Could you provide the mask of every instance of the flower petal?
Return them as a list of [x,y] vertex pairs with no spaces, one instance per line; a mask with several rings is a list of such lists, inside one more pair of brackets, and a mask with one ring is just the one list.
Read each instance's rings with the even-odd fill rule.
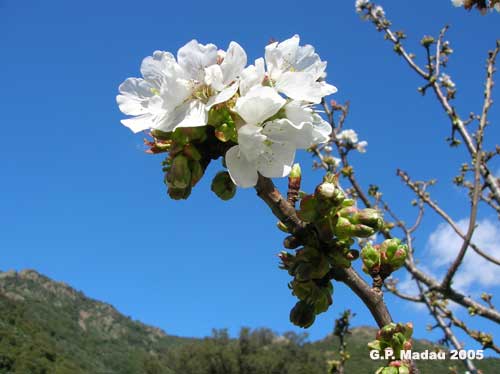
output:
[[264,143],[266,140],[266,136],[262,134],[262,127],[250,124],[247,124],[239,128],[238,133],[238,141],[240,148],[241,152],[243,152],[247,160],[252,161],[256,160],[264,151],[265,146]]
[[242,96],[246,95],[249,90],[253,87],[257,85],[261,85],[265,77],[265,72],[264,61],[261,57],[255,61],[255,65],[251,65],[247,67],[241,72],[240,85],[240,93]]
[[134,117],[126,119],[121,120],[122,124],[127,127],[135,133],[153,128],[154,128],[154,116],[150,114],[145,114],[143,115]]
[[234,109],[248,124],[260,124],[270,117],[277,113],[286,102],[286,100],[279,95],[275,90],[270,87],[258,86],[254,86],[246,95],[239,98],[236,103]]
[[313,74],[309,72],[285,72],[280,77],[276,83],[276,88],[281,92],[285,94],[292,99],[305,101],[313,103],[320,103],[323,97],[338,91],[334,86],[330,85],[325,82],[317,82]]
[[204,45],[199,43],[195,40],[193,40],[188,43],[179,49],[177,56],[178,63],[184,70],[187,74],[189,78],[202,82],[204,75],[204,69],[209,66],[217,63],[217,48],[215,45],[211,44]]
[[254,163],[248,161],[239,149],[241,148],[237,145],[231,148],[226,152],[225,159],[228,170],[232,180],[238,186],[246,188],[255,186],[257,182],[258,178],[258,174]]
[[284,177],[290,173],[295,157],[295,148],[292,144],[285,142],[272,142],[272,144],[267,146],[266,152],[262,154],[257,161],[257,170],[264,176],[269,178]]
[[304,105],[299,101],[292,101],[288,103],[284,106],[286,118],[287,118],[291,121],[294,126],[299,127],[304,122],[313,122],[313,113],[310,107]]
[[226,85],[230,83],[238,77],[241,73],[245,67],[247,63],[247,56],[245,52],[241,46],[237,43],[232,41],[229,46],[224,58],[220,66],[224,77],[224,82]]
[[217,104],[225,102],[232,98],[237,91],[238,89],[238,82],[234,82],[231,86],[225,88],[220,92],[216,95],[211,97],[208,102],[207,105],[207,110],[211,108],[213,106]]
[[225,86],[223,82],[223,73],[221,68],[219,65],[215,64],[205,68],[205,83],[213,88],[218,91],[222,91],[223,90]]
[[192,100],[177,107],[169,117],[165,119],[165,122],[158,126],[158,129],[164,131],[172,131],[180,127],[198,127],[206,125],[208,116],[205,105],[201,102],[197,100]]
[[141,73],[146,80],[153,82],[159,87],[164,77],[168,72],[169,68],[174,64],[176,64],[174,56],[169,52],[159,51],[155,51],[152,56],[146,57],[142,62],[140,70],[141,70]]
[[274,121],[265,123],[262,133],[267,136],[270,141],[281,143],[288,143],[299,149],[308,149],[314,142],[314,134],[312,122],[302,122],[299,126],[295,126],[287,119],[280,119]]
[[265,47],[265,57],[268,70],[271,78],[274,79],[278,79],[282,72],[286,71],[293,67],[296,57],[297,50],[300,42],[300,37],[297,35],[296,35],[280,43],[273,43]]
[[332,131],[332,126],[326,121],[321,118],[318,114],[314,114],[313,127],[313,143],[319,144],[327,142],[330,138]]
[[116,99],[120,109],[124,114],[131,115],[140,115],[148,113],[148,102],[154,95],[153,90],[153,86],[145,80],[138,78],[127,78],[119,87],[120,96],[119,94]]

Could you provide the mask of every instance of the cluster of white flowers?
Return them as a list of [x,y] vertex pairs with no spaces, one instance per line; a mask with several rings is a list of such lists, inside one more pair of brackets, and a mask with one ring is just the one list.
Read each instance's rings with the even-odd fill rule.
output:
[[328,142],[331,131],[330,125],[314,112],[312,106],[321,102],[324,96],[335,93],[337,89],[324,81],[326,65],[310,45],[299,46],[300,38],[296,35],[286,41],[269,44],[265,49],[265,58],[258,58],[253,65],[247,66],[247,55],[241,46],[232,41],[226,51],[221,51],[213,44],[203,45],[193,40],[178,50],[177,59],[169,52],[158,51],[143,60],[141,68],[142,78],[130,78],[120,85],[117,100],[121,112],[134,117],[122,120],[123,124],[135,132],[151,129],[169,132],[181,127],[198,127],[208,125],[208,114],[211,108],[222,108],[229,109],[236,125],[238,144],[228,150],[224,158],[233,182],[242,187],[250,187],[256,184],[259,173],[269,178],[286,176],[290,172],[297,149],[305,149],[316,143]]
[[360,152],[360,153],[364,153],[366,152],[366,148],[368,144],[367,141],[358,141],[358,135],[354,130],[350,129],[345,129],[347,130],[342,130],[338,135],[337,133],[336,138],[342,142],[345,146],[349,147],[354,148]]

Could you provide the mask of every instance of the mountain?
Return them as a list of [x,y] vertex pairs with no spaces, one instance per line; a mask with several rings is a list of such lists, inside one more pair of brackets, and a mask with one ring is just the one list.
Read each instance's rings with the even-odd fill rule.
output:
[[[286,333],[280,336],[265,328],[252,330],[243,327],[238,338],[232,340],[226,330],[214,330],[212,336],[203,339],[185,338],[168,335],[160,329],[146,325],[123,315],[110,305],[91,299],[62,282],[56,282],[32,270],[0,272],[0,373],[41,374],[251,374],[325,374],[327,370],[326,360],[334,357],[339,343],[331,336],[316,342],[307,342],[307,334]],[[354,328],[348,340],[348,349],[352,357],[346,367],[346,373],[351,374],[373,373],[377,365],[369,359],[366,343],[374,337],[376,329],[368,327]],[[450,362],[420,362],[421,373],[448,374]],[[500,373],[500,360],[489,358],[477,364],[486,373]],[[430,342],[418,341],[416,350],[436,348]]]

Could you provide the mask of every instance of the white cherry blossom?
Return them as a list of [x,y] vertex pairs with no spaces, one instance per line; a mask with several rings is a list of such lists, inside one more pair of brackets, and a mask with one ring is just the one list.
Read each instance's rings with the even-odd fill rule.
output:
[[313,103],[320,103],[323,97],[334,93],[338,90],[333,86],[321,80],[325,77],[326,62],[322,61],[312,46],[308,45],[303,46],[299,46],[300,38],[296,35],[280,43],[276,42],[268,45],[265,49],[265,58],[270,82],[278,91],[295,100],[301,100]]
[[214,44],[203,45],[194,40],[180,48],[177,54],[177,59],[169,52],[156,51],[153,55],[144,59],[141,68],[142,78],[128,78],[119,88],[119,93],[117,100],[120,109],[123,113],[134,117],[121,121],[134,132],[150,129],[159,129],[163,131],[172,131],[179,127],[195,127],[207,125],[208,111],[212,106],[229,100],[238,91],[238,83],[237,79],[245,67],[247,58],[243,49],[236,42],[231,42],[223,58]]

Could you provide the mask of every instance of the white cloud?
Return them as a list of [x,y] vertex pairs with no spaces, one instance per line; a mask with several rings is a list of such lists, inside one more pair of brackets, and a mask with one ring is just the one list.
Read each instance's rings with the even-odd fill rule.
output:
[[[462,264],[454,278],[453,283],[454,287],[461,290],[468,290],[473,286],[492,287],[500,285],[500,267],[488,261],[469,248]],[[450,226],[445,223],[441,223],[429,237],[428,246],[428,254],[433,259],[431,265],[437,274],[443,274],[456,257],[462,245],[463,241],[453,230]],[[487,253],[496,258],[500,258],[500,226],[497,222],[487,219],[483,219],[478,221],[472,240],[477,246]],[[468,223],[468,219],[463,219],[457,222],[457,223],[463,233],[467,231]]]

